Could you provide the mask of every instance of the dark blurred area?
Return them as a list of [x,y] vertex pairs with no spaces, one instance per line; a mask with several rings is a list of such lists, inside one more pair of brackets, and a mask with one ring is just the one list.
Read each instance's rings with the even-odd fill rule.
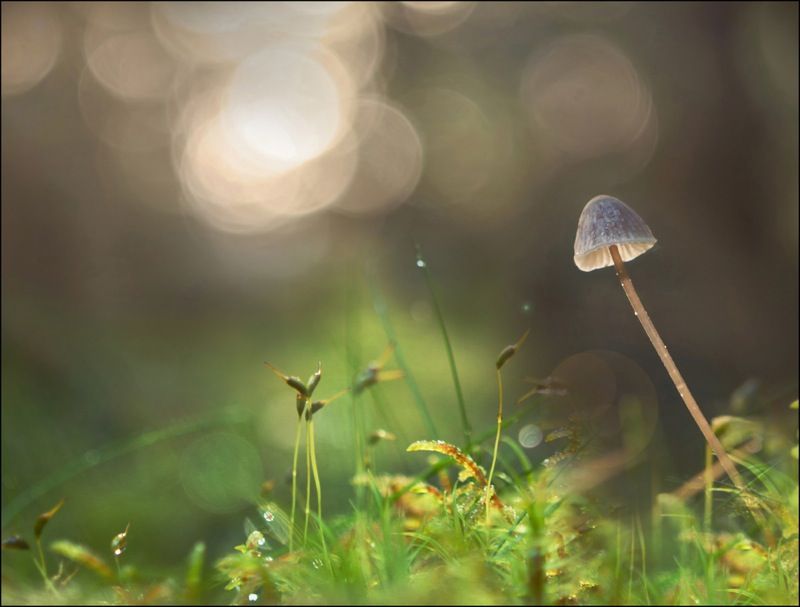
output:
[[[65,496],[68,502],[51,532],[101,546],[131,522],[130,553],[140,537],[166,564],[184,556],[195,539],[207,539],[218,552],[241,541],[241,522],[263,481],[277,479],[276,499],[288,504],[286,485],[295,421],[293,395],[261,364],[266,360],[304,378],[323,363],[322,397],[348,385],[356,369],[379,356],[389,341],[375,307],[380,298],[443,439],[461,438],[454,392],[430,296],[414,259],[420,244],[443,308],[474,427],[490,429],[495,413],[494,359],[529,326],[526,347],[507,369],[510,399],[530,389],[523,377],[544,378],[565,367],[590,395],[602,384],[604,405],[627,394],[645,399],[647,437],[658,435],[667,486],[676,486],[702,467],[704,444],[609,269],[584,274],[572,263],[574,232],[584,203],[599,193],[620,197],[644,218],[660,242],[628,267],[642,298],[707,417],[728,413],[781,418],[798,389],[798,3],[640,3],[526,2],[2,3],[2,532],[25,531],[37,514]],[[378,452],[376,465],[408,474],[425,462],[403,452],[408,441],[429,437],[406,383],[381,384],[364,400],[372,427],[389,427],[399,438]],[[343,398],[320,415],[318,449],[329,511],[347,511],[354,458],[350,402]],[[148,433],[217,414],[221,420],[157,439]],[[606,350],[614,361],[601,369],[587,351]],[[547,457],[540,437],[528,449],[534,462]],[[532,407],[528,422],[547,418]]]

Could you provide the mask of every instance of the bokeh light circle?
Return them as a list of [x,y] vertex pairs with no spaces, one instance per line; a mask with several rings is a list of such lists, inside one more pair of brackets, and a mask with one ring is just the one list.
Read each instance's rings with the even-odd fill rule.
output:
[[249,58],[238,66],[230,84],[222,117],[226,127],[254,158],[263,159],[266,169],[273,172],[292,168],[319,155],[331,147],[342,130],[345,116],[344,100],[330,65],[324,65],[313,56],[290,49],[266,49]]
[[620,49],[605,38],[594,35],[572,35],[560,38],[532,56],[524,70],[521,87],[521,100],[535,134],[544,135],[561,151],[575,158],[587,158],[628,149],[650,126],[653,109],[653,102],[648,88],[632,63]]
[[0,38],[3,50],[0,54],[1,70],[2,95],[16,95],[26,92],[40,82],[54,67],[61,51],[62,37],[62,26],[61,21],[54,7],[46,3],[3,2],[2,7],[2,34]]
[[518,436],[518,441],[523,448],[530,449],[536,447],[542,442],[543,438],[542,430],[536,424],[527,424],[520,429]]
[[365,98],[359,102],[353,126],[358,146],[358,167],[349,188],[337,203],[337,207],[349,213],[364,214],[386,211],[404,202],[412,194],[418,183],[421,175],[423,159],[422,143],[415,127],[400,109],[377,98]]
[[175,67],[171,58],[152,33],[143,30],[119,33],[110,33],[94,28],[87,28],[84,43],[87,65],[97,80],[109,92],[120,99],[128,101],[149,101],[161,99],[169,93],[174,76]]

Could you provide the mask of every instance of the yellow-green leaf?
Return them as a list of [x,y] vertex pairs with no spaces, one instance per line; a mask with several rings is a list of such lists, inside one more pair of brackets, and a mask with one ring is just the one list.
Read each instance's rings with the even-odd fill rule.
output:
[[457,447],[442,440],[423,440],[421,441],[416,441],[407,448],[407,452],[424,451],[428,451],[437,452],[449,456],[461,466],[466,476],[474,478],[480,486],[484,486],[488,483],[483,472],[470,456],[463,453]]
[[114,577],[112,572],[108,565],[88,548],[82,545],[65,540],[53,542],[50,546],[51,551],[91,570],[102,577],[110,580]]

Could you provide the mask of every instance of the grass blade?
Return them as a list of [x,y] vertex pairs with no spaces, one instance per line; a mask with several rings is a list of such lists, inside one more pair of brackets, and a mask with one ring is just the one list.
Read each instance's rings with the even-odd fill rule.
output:
[[465,402],[452,347],[446,327],[440,304],[436,295],[432,277],[427,263],[422,255],[419,245],[417,245],[417,265],[423,272],[433,305],[436,316],[445,345],[452,377],[456,393],[466,445],[465,450],[470,452],[471,446],[471,428],[466,411]]
[[394,357],[398,366],[402,371],[427,430],[431,436],[439,436],[426,402],[414,377],[406,362],[388,313],[387,306],[379,290],[372,270],[368,270],[367,279],[373,299],[373,306],[380,320],[389,342],[394,344]]

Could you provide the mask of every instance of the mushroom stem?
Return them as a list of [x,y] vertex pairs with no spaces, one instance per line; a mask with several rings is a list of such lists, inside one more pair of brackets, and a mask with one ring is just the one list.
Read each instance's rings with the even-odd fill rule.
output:
[[741,490],[745,489],[744,484],[733,462],[711,428],[706,418],[695,400],[643,305],[626,270],[616,245],[610,245],[610,251],[619,281],[643,328],[674,383],[679,394],[711,448],[717,456],[721,465],[736,486]]

